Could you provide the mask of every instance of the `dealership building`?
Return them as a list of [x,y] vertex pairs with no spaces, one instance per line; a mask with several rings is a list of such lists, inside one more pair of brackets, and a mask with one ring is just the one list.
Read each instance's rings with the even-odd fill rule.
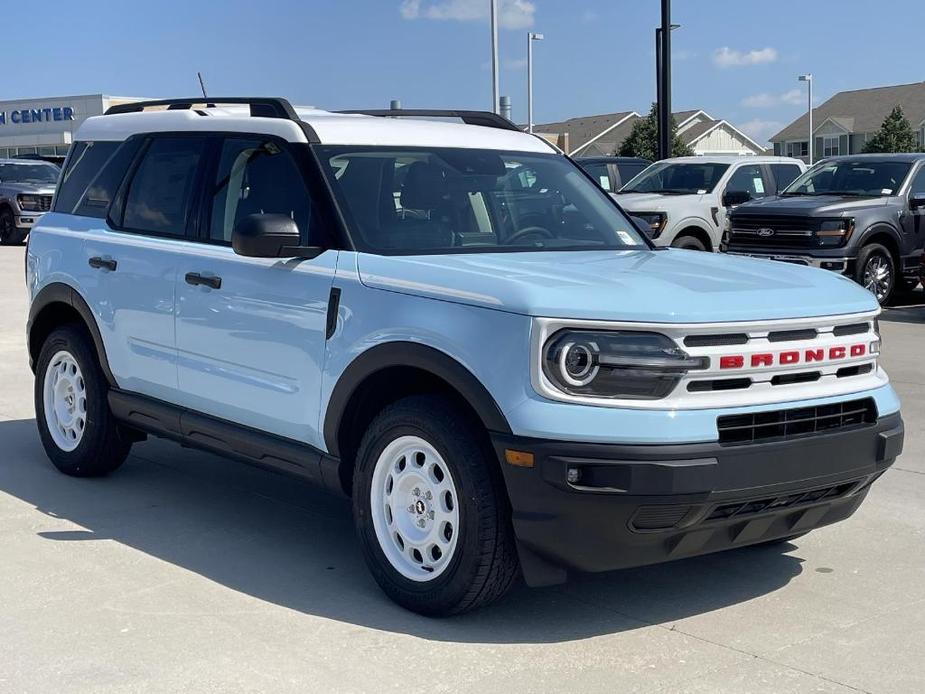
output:
[[115,97],[100,94],[12,100],[0,100],[0,159],[21,154],[62,155],[66,153],[80,124],[89,117],[102,114],[112,105],[140,100],[132,97]]

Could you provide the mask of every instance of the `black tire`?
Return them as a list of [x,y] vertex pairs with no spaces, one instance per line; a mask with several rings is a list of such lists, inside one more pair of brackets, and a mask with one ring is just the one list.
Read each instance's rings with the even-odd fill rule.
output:
[[[895,260],[887,248],[877,243],[871,243],[861,248],[857,258],[854,280],[871,291],[877,299],[879,304],[883,306],[887,305],[894,296],[897,285],[897,270]],[[880,277],[878,273],[881,268],[888,274]]]
[[686,234],[682,234],[674,239],[671,244],[671,247],[675,248],[700,251],[706,251],[707,249],[704,243],[698,238],[694,236]]
[[[106,475],[120,466],[125,460],[131,447],[131,442],[113,417],[108,404],[108,384],[99,365],[92,343],[82,326],[67,325],[55,329],[43,343],[37,363],[34,393],[36,418],[42,444],[50,460],[62,473],[79,477],[92,477]],[[50,431],[45,405],[45,383],[50,362],[60,352],[70,353],[80,370],[86,393],[86,419],[81,439],[73,450],[63,450],[56,442]]]
[[[390,598],[407,609],[427,616],[444,616],[462,613],[485,606],[507,593],[520,573],[510,516],[510,509],[499,466],[478,427],[445,399],[437,396],[412,396],[386,407],[373,421],[364,435],[358,451],[353,488],[354,520],[366,562],[375,580]],[[459,530],[455,551],[442,573],[431,580],[415,581],[405,577],[389,562],[378,540],[372,517],[371,488],[376,461],[390,443],[403,436],[417,436],[434,447],[443,459],[456,483],[459,502]]]
[[27,231],[18,229],[15,225],[15,219],[13,213],[8,207],[4,207],[0,212],[0,245],[18,245],[22,243],[28,233]]

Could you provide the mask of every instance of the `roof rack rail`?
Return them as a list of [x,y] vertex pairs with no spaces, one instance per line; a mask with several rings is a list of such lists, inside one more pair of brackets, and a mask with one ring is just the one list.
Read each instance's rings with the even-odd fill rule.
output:
[[166,106],[168,110],[178,110],[189,109],[202,104],[207,108],[213,108],[219,104],[226,105],[249,105],[251,117],[266,117],[300,121],[299,117],[289,101],[283,98],[273,97],[191,97],[132,102],[114,105],[108,108],[104,115],[109,115],[141,112],[148,108]]
[[251,117],[275,118],[293,121],[304,133],[309,143],[319,143],[320,139],[312,127],[301,119],[291,104],[287,99],[279,97],[192,97],[132,102],[114,105],[108,108],[103,115],[110,115],[142,112],[147,108],[167,106],[167,110],[187,110],[196,107],[214,108],[220,105],[248,105]]
[[368,110],[358,109],[338,111],[343,114],[354,114],[383,117],[430,118],[438,117],[457,118],[466,124],[522,132],[519,127],[507,119],[498,114],[488,111],[457,110],[423,109],[378,109]]

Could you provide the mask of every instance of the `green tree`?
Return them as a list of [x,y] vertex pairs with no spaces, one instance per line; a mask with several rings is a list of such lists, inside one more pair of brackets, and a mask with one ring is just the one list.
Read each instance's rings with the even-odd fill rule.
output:
[[[658,129],[657,106],[653,103],[649,114],[644,118],[638,118],[633,124],[631,132],[621,144],[617,153],[621,156],[641,157],[653,161],[658,160]],[[677,132],[677,125],[675,119],[671,115],[670,124],[672,139],[671,156],[689,156],[694,154],[693,150],[681,140]]]
[[909,121],[904,115],[901,106],[897,105],[886,118],[875,135],[864,144],[863,153],[886,153],[915,152],[918,148],[913,130]]

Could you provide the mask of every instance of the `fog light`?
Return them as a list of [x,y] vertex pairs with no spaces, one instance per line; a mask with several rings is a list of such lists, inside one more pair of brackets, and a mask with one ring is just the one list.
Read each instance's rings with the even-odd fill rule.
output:
[[581,470],[578,468],[568,468],[567,473],[567,482],[571,484],[577,484],[581,479]]

